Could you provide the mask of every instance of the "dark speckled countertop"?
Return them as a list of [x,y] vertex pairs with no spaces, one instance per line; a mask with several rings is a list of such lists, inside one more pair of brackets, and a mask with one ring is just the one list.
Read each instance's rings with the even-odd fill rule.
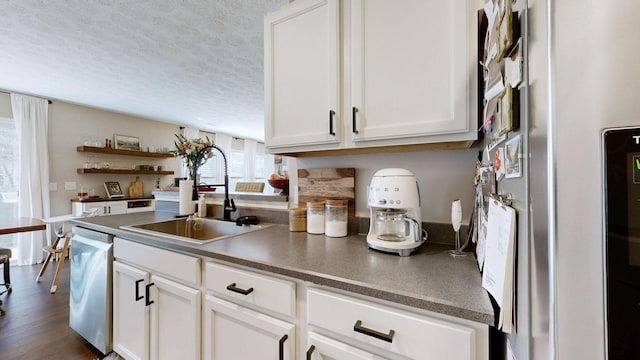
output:
[[193,244],[176,240],[167,240],[148,236],[121,229],[120,226],[148,223],[173,218],[170,214],[154,212],[75,219],[72,224],[112,234],[142,243],[230,262],[376,298],[490,325],[494,325],[494,312],[487,293],[481,286],[481,277],[473,255],[454,259],[447,252],[450,248],[442,245],[426,243],[408,258],[367,249],[365,236],[355,235],[342,238],[334,238],[297,232],[289,232],[286,225],[275,225],[262,230],[232,237],[205,244]]

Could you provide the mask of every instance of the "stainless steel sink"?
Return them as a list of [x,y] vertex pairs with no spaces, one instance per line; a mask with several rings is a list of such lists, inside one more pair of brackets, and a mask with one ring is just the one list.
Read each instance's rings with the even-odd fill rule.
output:
[[122,229],[144,234],[147,235],[199,244],[203,244],[237,235],[260,230],[272,226],[272,224],[248,225],[243,225],[239,226],[234,222],[203,218],[195,218],[193,219],[181,218],[164,221],[144,224],[125,226],[121,226]]

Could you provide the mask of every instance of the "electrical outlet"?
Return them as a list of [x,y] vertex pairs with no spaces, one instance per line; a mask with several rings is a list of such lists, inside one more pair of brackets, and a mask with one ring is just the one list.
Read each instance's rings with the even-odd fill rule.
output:
[[50,182],[49,185],[49,191],[57,191],[57,182]]
[[72,182],[65,182],[65,190],[76,190],[76,182],[74,181],[70,181]]

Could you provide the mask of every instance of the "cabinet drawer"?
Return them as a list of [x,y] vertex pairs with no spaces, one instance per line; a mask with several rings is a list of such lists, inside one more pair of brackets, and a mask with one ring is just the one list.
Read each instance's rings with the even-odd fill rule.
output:
[[205,280],[207,290],[232,298],[243,304],[250,304],[288,316],[295,317],[295,283],[290,281],[283,280],[215,263],[206,263],[206,276]]
[[160,273],[169,277],[198,287],[201,283],[201,276],[200,259],[193,257],[137,243],[116,237],[114,240],[114,258],[121,260],[143,267],[156,273]]
[[440,359],[463,360],[476,359],[475,328],[448,322],[366,301],[324,291],[317,289],[308,289],[308,321],[310,325],[327,330],[337,335],[338,341],[345,338],[367,344],[414,359]]

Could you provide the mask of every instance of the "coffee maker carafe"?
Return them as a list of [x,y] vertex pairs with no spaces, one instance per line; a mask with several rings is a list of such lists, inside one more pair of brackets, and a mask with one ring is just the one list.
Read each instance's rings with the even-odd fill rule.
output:
[[395,253],[406,257],[426,240],[426,231],[421,230],[420,197],[417,179],[411,171],[399,168],[390,168],[377,171],[372,178],[368,190],[368,206],[370,210],[370,228],[367,237],[367,243],[370,248],[386,252]]

